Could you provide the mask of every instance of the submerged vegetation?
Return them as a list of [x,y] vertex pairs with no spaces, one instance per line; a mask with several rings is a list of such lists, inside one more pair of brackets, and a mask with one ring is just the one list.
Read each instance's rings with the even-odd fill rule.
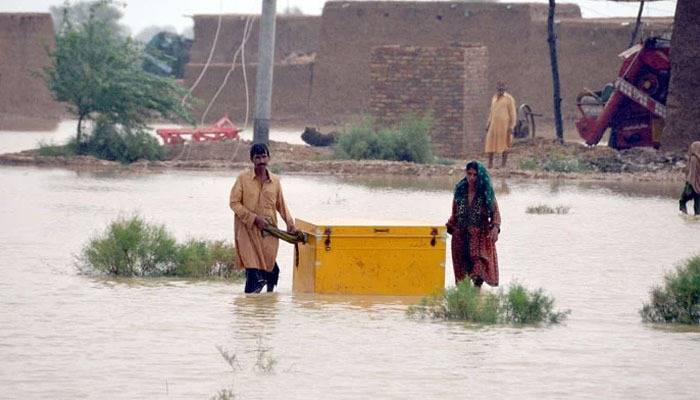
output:
[[429,133],[432,123],[430,118],[422,118],[410,116],[393,128],[375,128],[374,122],[370,119],[364,119],[358,123],[347,126],[339,137],[335,150],[336,157],[344,159],[375,159],[395,161],[406,161],[420,163],[428,163],[432,161],[433,157]]
[[687,260],[673,271],[665,274],[663,286],[653,287],[650,294],[650,302],[643,305],[640,314],[644,322],[661,323],[700,324],[700,254]]
[[78,266],[81,271],[127,277],[162,276],[191,277],[199,278],[218,277],[229,279],[241,279],[244,273],[235,267],[235,249],[222,241],[212,241],[192,239],[181,244],[161,225],[151,224],[136,216],[131,218],[114,220],[102,235],[91,239],[78,257]]
[[434,319],[455,320],[460,320],[483,324],[554,324],[563,322],[570,311],[554,311],[554,299],[544,294],[542,288],[532,291],[519,284],[512,284],[505,292],[502,288],[498,293],[482,293],[469,282],[465,280],[453,288],[445,290],[442,295],[423,298],[419,304],[409,307],[408,312],[409,316],[421,318],[430,317]]
[[570,207],[561,205],[553,207],[543,204],[539,204],[534,206],[528,206],[526,209],[526,214],[568,214]]

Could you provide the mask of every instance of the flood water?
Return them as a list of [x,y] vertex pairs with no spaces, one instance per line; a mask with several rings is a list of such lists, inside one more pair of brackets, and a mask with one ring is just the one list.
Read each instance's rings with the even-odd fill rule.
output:
[[[241,399],[467,398],[472,397],[535,399],[586,398],[691,399],[700,392],[700,330],[659,329],[642,323],[637,311],[648,298],[648,291],[677,262],[700,251],[700,221],[680,217],[676,210],[677,185],[610,185],[543,182],[496,181],[496,189],[504,223],[498,244],[502,286],[518,281],[532,288],[542,287],[557,299],[558,307],[573,311],[565,325],[550,327],[476,327],[457,322],[414,321],[406,317],[406,308],[419,299],[395,297],[298,295],[291,292],[292,247],[282,243],[279,257],[282,273],[277,294],[244,296],[242,284],[215,281],[192,281],[172,279],[107,279],[78,275],[73,259],[90,236],[102,231],[115,217],[139,214],[170,229],[178,238],[232,239],[233,217],[227,198],[236,172],[96,173],[6,166],[0,169],[0,266],[0,397],[4,399],[55,398],[131,399],[135,398],[206,399],[227,388]],[[452,181],[372,180],[282,175],[285,197],[294,216],[319,221],[334,218],[422,220],[441,225],[449,217]],[[526,215],[526,206],[540,204],[571,206],[568,215]],[[447,256],[446,286],[453,285],[452,265]],[[236,357],[233,370],[218,349]]]

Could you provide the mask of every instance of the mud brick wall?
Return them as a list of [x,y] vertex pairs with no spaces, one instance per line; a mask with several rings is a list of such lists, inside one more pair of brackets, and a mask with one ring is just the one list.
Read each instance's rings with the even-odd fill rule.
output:
[[482,46],[454,47],[378,46],[371,49],[370,66],[371,87],[369,95],[369,111],[378,123],[385,126],[397,125],[409,115],[423,116],[432,115],[433,125],[430,133],[435,153],[444,156],[463,158],[469,146],[476,146],[480,141],[477,126],[483,126],[483,122],[478,124],[476,120],[482,116],[486,84],[486,72],[488,61],[486,48]]
[[[321,16],[292,16],[278,15],[276,19],[275,42],[275,61],[279,62],[294,53],[299,54],[313,53],[317,51]],[[235,52],[241,44],[246,21],[251,16],[247,15],[222,15],[221,26],[211,63],[230,63]],[[190,54],[190,59],[193,64],[204,64],[208,58],[216,33],[219,15],[194,15],[194,40]],[[252,29],[245,46],[245,62],[258,63],[259,34],[259,16],[253,16]]]
[[49,13],[0,13],[0,129],[52,129],[64,113],[64,107],[53,100],[42,79],[36,76],[50,61],[45,48],[54,45],[53,24]]
[[[301,64],[275,65],[273,73],[273,85],[271,111],[271,117],[274,123],[290,124],[304,119],[308,112],[311,76],[313,72],[313,63]],[[246,64],[245,75],[247,77],[249,104],[246,106],[246,92],[242,65],[236,65],[234,72],[230,74],[221,92],[211,107],[204,122],[211,123],[226,115],[237,125],[242,127],[245,120],[246,110],[248,106],[249,119],[248,124],[252,126],[255,110],[255,96],[257,64],[251,65]],[[210,64],[203,78],[191,93],[202,101],[193,111],[193,115],[198,122],[204,111],[216,92],[222,84],[230,68],[228,64]],[[184,85],[188,89],[192,86],[205,64],[190,64],[186,66]]]
[[700,22],[700,1],[694,0],[678,0],[670,54],[671,68],[671,79],[667,104],[668,108],[668,119],[662,142],[663,148],[680,149],[687,149],[691,142],[700,140],[700,82]]

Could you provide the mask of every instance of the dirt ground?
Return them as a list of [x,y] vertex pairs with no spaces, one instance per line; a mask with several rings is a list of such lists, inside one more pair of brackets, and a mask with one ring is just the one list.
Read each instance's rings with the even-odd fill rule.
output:
[[[501,167],[499,157],[494,161],[495,167],[489,170],[493,176],[501,178],[560,179],[625,181],[660,181],[683,182],[687,154],[677,154],[645,148],[638,148],[619,152],[604,146],[588,147],[578,142],[566,141],[563,145],[551,138],[537,137],[515,140],[505,168]],[[220,170],[242,169],[250,166],[248,151],[251,143],[244,140],[221,143],[197,143],[171,148],[169,158],[164,161],[141,161],[126,166],[118,163],[96,159],[90,156],[69,157],[39,157],[37,149],[0,155],[0,165],[29,165],[75,169],[123,169],[143,172],[171,169]],[[334,160],[332,149],[270,141],[272,158],[270,167],[273,172],[286,173],[359,176],[407,176],[426,177],[462,175],[465,160],[442,160],[438,163],[422,164],[377,160]],[[486,163],[485,157],[481,155],[477,159]]]

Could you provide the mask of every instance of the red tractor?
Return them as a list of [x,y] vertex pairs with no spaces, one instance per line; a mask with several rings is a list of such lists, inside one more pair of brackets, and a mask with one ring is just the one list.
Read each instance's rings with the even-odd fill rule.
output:
[[670,40],[651,37],[619,54],[624,60],[615,82],[607,85],[599,91],[587,91],[577,96],[577,106],[581,114],[576,126],[580,135],[588,145],[596,145],[601,139],[607,128],[611,129],[608,145],[616,149],[625,149],[641,146],[650,146],[656,148],[660,147],[660,138],[666,116],[666,100],[670,75],[670,65],[669,60]]

